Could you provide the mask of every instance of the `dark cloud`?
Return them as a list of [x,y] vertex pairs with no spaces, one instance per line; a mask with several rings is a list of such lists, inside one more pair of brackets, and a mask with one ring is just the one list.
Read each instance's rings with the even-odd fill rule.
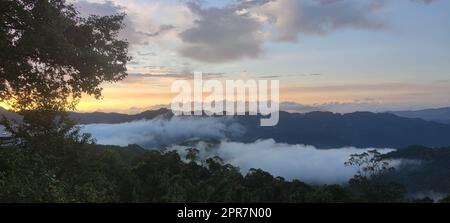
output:
[[[221,7],[213,7],[207,8],[202,5],[200,0],[187,3],[187,7],[195,19],[192,27],[179,25],[175,26],[164,23],[162,25],[153,27],[149,25],[138,30],[137,25],[142,23],[136,15],[127,15],[124,20],[125,27],[120,34],[121,37],[127,39],[130,43],[139,45],[148,44],[152,37],[156,37],[175,29],[186,29],[179,34],[182,43],[177,49],[178,53],[182,56],[203,62],[212,63],[221,63],[246,58],[256,58],[264,53],[263,44],[270,39],[287,42],[295,42],[303,35],[326,35],[344,29],[356,29],[375,30],[385,27],[382,13],[387,4],[393,0],[283,0],[234,0],[231,4]],[[118,5],[112,1],[107,1],[100,3],[90,2],[86,0],[75,1],[75,5],[85,17],[92,14],[99,15],[108,15],[126,12],[126,8]],[[410,0],[408,1],[423,4],[430,4],[440,0]]]
[[278,75],[267,75],[265,76],[258,76],[258,78],[263,79],[274,79],[282,77]]
[[139,32],[140,34],[150,37],[154,37],[159,35],[165,32],[176,28],[175,26],[171,25],[161,25],[157,31],[150,33],[143,32]]
[[284,0],[280,0],[266,5],[254,11],[270,18],[275,27],[277,39],[281,41],[296,42],[300,34],[308,34],[325,35],[344,28],[365,29],[378,29],[384,27],[384,22],[379,18],[378,14],[383,5],[383,1],[338,0],[312,0],[306,1]]
[[[267,31],[265,25],[275,26],[274,33],[279,41],[296,41],[300,34],[315,34],[324,35],[343,28],[369,29],[378,29],[383,27],[384,23],[375,17],[382,1],[330,0],[307,0],[303,1],[289,0],[241,0],[236,3],[220,8],[204,8],[198,3],[188,3],[190,11],[199,17],[195,22],[194,26],[179,34],[184,44],[179,49],[179,53],[183,56],[204,62],[218,63],[245,58],[255,58],[263,53],[262,45],[266,39]],[[261,21],[261,17],[265,17],[265,21]]]
[[[152,71],[151,72],[152,68],[150,68],[150,71],[145,73],[130,73],[125,81],[138,82],[142,80],[142,78],[156,78],[167,77],[179,79],[193,79],[194,75],[194,73],[192,70],[188,69],[177,70],[164,67],[160,67],[162,68],[160,70]],[[214,79],[222,77],[225,73],[213,72],[203,72],[202,75],[203,79]]]
[[184,44],[179,50],[180,55],[200,61],[214,63],[224,62],[244,58],[254,58],[259,56],[262,52],[261,46],[263,42],[261,26],[257,21],[244,15],[238,15],[236,5],[220,8],[208,8],[206,9],[195,3],[189,3],[189,9],[199,17],[195,22],[195,26],[181,33],[180,36]]
[[422,3],[427,4],[429,4],[440,1],[438,0],[410,0],[413,2]]
[[257,6],[261,6],[267,3],[272,2],[277,0],[238,0],[238,5],[237,3],[236,8],[241,9],[246,9]]

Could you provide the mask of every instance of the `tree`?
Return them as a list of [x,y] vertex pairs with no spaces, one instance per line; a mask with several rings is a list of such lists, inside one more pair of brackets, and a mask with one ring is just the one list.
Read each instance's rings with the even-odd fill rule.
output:
[[69,109],[73,111],[83,94],[92,95],[100,99],[102,90],[101,83],[119,81],[126,77],[126,64],[131,59],[127,56],[128,42],[118,39],[118,33],[123,25],[124,14],[119,14],[101,17],[93,15],[86,18],[79,16],[79,12],[70,4],[63,0],[5,0],[0,2],[0,102],[5,103],[24,117],[22,123],[11,123],[3,119],[1,123],[11,132],[14,138],[21,142],[38,141],[53,135],[67,135],[73,132],[74,123],[69,120],[64,112]]
[[[88,135],[81,135],[73,122],[68,119],[66,111],[74,109],[83,94],[101,97],[101,83],[119,81],[126,77],[126,65],[130,58],[127,56],[128,42],[118,39],[118,32],[122,28],[124,15],[120,14],[100,17],[93,15],[86,18],[81,17],[75,7],[64,0],[1,0],[0,5],[0,102],[5,103],[24,117],[21,123],[12,123],[5,118],[1,122],[13,136],[16,142],[8,143],[8,150],[1,150],[6,154],[0,154],[0,163],[5,164],[0,169],[0,199],[10,201],[60,201],[64,202],[81,201],[117,201],[120,196],[133,197],[127,194],[117,193],[117,188],[126,174],[116,175],[107,171],[117,166],[116,161],[107,154],[97,153],[92,147],[92,141]],[[104,159],[107,161],[98,161],[94,159]]]
[[122,26],[123,14],[100,17],[93,15],[86,18],[80,17],[78,11],[70,4],[63,0],[2,0],[0,4],[0,90],[1,102],[6,103],[16,111],[39,110],[64,111],[68,109],[73,109],[83,94],[93,95],[97,98],[101,97],[101,83],[118,81],[126,77],[126,65],[130,58],[127,55],[128,42],[118,39],[118,33]]
[[448,195],[443,198],[439,200],[439,203],[450,203],[450,194]]
[[197,158],[200,151],[198,149],[194,148],[190,148],[186,149],[186,159],[190,161],[191,162],[195,162]]
[[353,166],[356,170],[356,174],[349,182],[351,188],[362,196],[367,202],[398,202],[403,201],[404,197],[405,189],[402,185],[394,182],[388,182],[384,180],[385,174],[395,170],[384,156],[376,150],[370,150],[360,154],[352,154],[349,159],[345,164],[347,166]]
[[370,150],[360,154],[352,154],[349,159],[345,164],[347,166],[351,166],[355,168],[357,172],[355,176],[362,178],[373,178],[371,179],[377,178],[383,175],[387,172],[394,170],[394,168],[389,166],[389,162],[384,159],[381,153],[376,150]]

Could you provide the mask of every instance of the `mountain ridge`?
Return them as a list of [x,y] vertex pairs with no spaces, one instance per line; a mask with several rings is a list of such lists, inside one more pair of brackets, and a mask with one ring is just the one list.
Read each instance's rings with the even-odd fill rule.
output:
[[386,113],[391,113],[396,115],[398,116],[410,118],[420,118],[427,121],[433,121],[446,124],[450,124],[450,107],[443,107],[441,108],[433,108],[418,110],[413,110],[393,111],[389,111]]
[[[234,116],[232,120],[243,126],[245,130],[244,134],[230,136],[228,139],[243,142],[253,142],[259,139],[272,139],[280,143],[313,145],[318,148],[326,149],[331,148],[338,148],[350,146],[360,148],[372,147],[377,148],[401,148],[416,144],[431,147],[442,147],[450,145],[450,125],[421,119],[400,117],[391,113],[354,112],[342,114],[322,111],[303,113],[292,113],[281,111],[278,125],[271,127],[260,127],[261,116]],[[170,119],[173,115],[171,110],[163,108],[131,115],[116,113],[104,113],[100,112],[88,113],[81,113],[71,112],[70,116],[81,125],[92,124],[114,124],[130,122],[141,120],[151,120],[157,118],[165,118]]]

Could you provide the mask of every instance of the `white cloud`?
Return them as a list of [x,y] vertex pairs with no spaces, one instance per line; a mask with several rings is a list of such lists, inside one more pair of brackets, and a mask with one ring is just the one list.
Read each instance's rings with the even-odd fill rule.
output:
[[[312,146],[277,143],[272,139],[258,140],[253,143],[230,142],[226,138],[233,138],[246,132],[244,127],[229,118],[174,117],[170,119],[162,119],[144,120],[126,123],[114,124],[92,124],[82,126],[84,132],[91,133],[99,144],[126,146],[130,144],[138,144],[148,149],[158,149],[166,145],[168,149],[178,151],[181,157],[185,157],[186,153],[185,149],[194,147],[200,150],[200,159],[205,159],[216,155],[222,158],[228,163],[240,167],[242,173],[246,174],[250,168],[259,168],[269,172],[275,176],[281,176],[289,180],[298,179],[310,183],[325,184],[344,183],[355,174],[355,170],[344,165],[351,154],[360,153],[369,150],[350,147],[322,150]],[[382,154],[392,151],[391,149],[381,149]]]
[[175,44],[179,41],[178,33],[191,26],[193,19],[193,15],[185,4],[173,3],[166,1],[115,0],[102,0],[98,1],[78,0],[74,3],[83,16],[87,16],[93,14],[102,16],[120,13],[127,13],[124,21],[125,27],[121,34],[122,37],[127,39],[133,46],[140,45],[156,44],[168,46]]
[[275,38],[279,41],[295,42],[302,35],[308,35],[312,34],[319,35],[325,35],[338,30],[346,28],[365,29],[378,29],[383,27],[384,23],[379,17],[378,13],[382,7],[381,1],[349,0],[344,1],[336,0],[320,0],[322,1],[312,0],[301,1],[293,0],[279,0],[277,1],[272,1],[257,8],[253,9],[254,13],[260,16],[266,17],[269,22],[274,26]]
[[234,123],[230,118],[216,118],[194,117],[173,117],[169,119],[159,118],[149,120],[145,120],[116,124],[91,124],[82,126],[82,131],[92,134],[99,144],[116,145],[125,146],[129,144],[138,144],[147,148],[158,148],[162,145],[169,145],[183,142],[187,140],[199,138],[204,139],[220,139],[238,134],[242,134],[246,131],[240,124]]
[[[201,142],[195,147],[201,150],[200,158],[205,159],[205,158],[217,155],[225,160],[225,162],[238,166],[243,174],[247,173],[250,168],[259,168],[269,172],[275,176],[281,176],[287,179],[298,179],[310,183],[324,184],[345,183],[356,173],[354,168],[343,165],[349,158],[351,154],[359,154],[371,149],[359,149],[351,147],[324,150],[305,145],[293,145],[278,143],[271,139],[259,140],[253,143],[246,143],[223,141],[219,144],[212,147],[206,143]],[[188,147],[178,146],[173,146],[170,148],[177,151],[183,156],[185,156],[185,149]],[[385,153],[393,151],[392,149],[379,149],[380,152]]]
[[[344,29],[362,29],[369,30],[382,28],[387,21],[383,20],[383,11],[390,0],[244,0],[233,1],[220,7],[207,7],[200,1],[189,1],[185,2],[156,0],[152,1],[130,0],[74,0],[84,14],[98,14],[103,15],[123,11],[128,15],[124,22],[127,26],[121,34],[131,42],[132,47],[154,45],[158,50],[158,54],[173,57],[179,56],[207,63],[221,63],[246,58],[257,58],[264,53],[264,44],[269,41],[295,42],[304,35],[326,35]],[[429,4],[438,0],[409,0],[413,2]],[[168,51],[173,53],[163,53],[159,51]]]

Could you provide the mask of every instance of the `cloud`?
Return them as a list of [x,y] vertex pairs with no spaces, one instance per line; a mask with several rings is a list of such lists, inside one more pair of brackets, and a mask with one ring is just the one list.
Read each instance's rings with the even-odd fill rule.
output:
[[253,9],[253,12],[263,18],[274,26],[276,40],[280,41],[293,42],[297,41],[300,35],[326,35],[335,31],[346,28],[363,29],[379,29],[383,27],[384,23],[379,16],[380,9],[383,8],[383,1],[337,0],[308,0],[304,1],[290,0],[279,0],[277,1],[272,1],[258,8]]
[[[149,149],[158,149],[162,147],[177,151],[181,157],[185,157],[187,148],[195,147],[200,150],[199,158],[203,160],[215,156],[223,158],[225,162],[239,167],[242,173],[246,174],[250,168],[260,168],[276,176],[281,176],[289,180],[298,179],[309,183],[324,184],[344,183],[355,174],[355,170],[344,165],[351,154],[360,153],[373,148],[361,149],[350,147],[322,150],[312,146],[277,143],[272,139],[258,140],[252,143],[233,142],[226,139],[244,134],[246,130],[243,126],[235,122],[230,118],[180,117],[173,117],[169,119],[160,118],[117,124],[98,124],[82,125],[82,131],[91,133],[99,144],[126,146],[130,144],[137,144]],[[381,149],[383,154],[394,150],[391,149]],[[396,167],[399,162],[392,162]]]
[[298,113],[305,113],[317,111],[324,111],[324,109],[319,106],[313,105],[305,105],[300,103],[292,102],[281,102],[280,105],[280,110],[289,112]]
[[263,35],[260,23],[253,19],[243,15],[238,15],[236,6],[232,5],[221,8],[202,8],[200,4],[190,3],[189,8],[198,18],[195,22],[193,27],[186,30],[179,35],[184,44],[178,50],[180,55],[204,62],[215,63],[225,62],[238,59],[247,58],[253,58],[257,57],[262,53]]
[[[295,42],[304,35],[327,35],[342,29],[355,29],[374,30],[383,28],[387,22],[383,20],[383,11],[390,0],[260,0],[237,0],[220,7],[208,7],[201,1],[176,2],[170,1],[108,0],[101,1],[75,0],[75,4],[84,16],[92,14],[103,15],[108,15],[125,12],[127,15],[124,21],[125,27],[120,36],[128,40],[132,47],[150,45],[160,47],[157,55],[162,55],[167,50],[170,56],[174,56],[173,52],[176,51],[178,56],[208,63],[222,63],[247,58],[257,58],[264,54],[264,44],[269,41],[290,42]],[[425,4],[430,4],[439,0],[411,0],[409,1]]]
[[170,145],[183,142],[187,140],[199,138],[204,139],[221,139],[242,134],[246,131],[244,127],[228,118],[171,117],[170,119],[158,118],[150,120],[145,120],[116,124],[91,124],[81,126],[83,132],[91,133],[99,144],[116,145],[125,146],[129,144],[137,144],[147,148],[158,148],[163,145]]
[[291,0],[242,0],[221,8],[214,7],[210,8],[203,8],[199,3],[188,3],[189,8],[198,18],[194,21],[194,26],[179,34],[183,43],[177,52],[182,56],[209,63],[220,63],[245,58],[256,58],[264,53],[263,45],[272,35],[277,41],[288,42],[295,42],[301,34],[325,35],[343,28],[368,29],[379,29],[384,26],[384,22],[378,18],[378,13],[383,6],[382,1],[362,1],[350,0],[346,1],[334,0],[307,0],[303,1]]
[[[350,147],[322,150],[312,146],[302,145],[293,145],[277,143],[272,139],[260,140],[253,143],[248,143],[232,142],[224,140],[217,145],[213,145],[203,142],[198,143],[195,147],[200,150],[200,158],[205,159],[208,157],[219,155],[226,162],[238,166],[243,174],[247,173],[250,168],[259,168],[269,172],[273,175],[277,176],[281,176],[289,180],[294,179],[299,179],[309,183],[324,184],[345,183],[355,174],[355,170],[351,167],[346,167],[344,164],[352,154],[365,152],[370,149],[359,149]],[[185,157],[185,146],[172,146],[169,149],[178,151],[182,157]],[[393,151],[392,149],[381,149],[380,152],[385,153]]]
[[429,4],[434,3],[440,1],[438,0],[410,0],[413,2],[421,3],[425,4]]
[[257,76],[257,78],[262,79],[277,79],[281,77],[280,75],[264,75],[262,76]]
[[140,56],[156,56],[158,55],[154,52],[145,52],[137,51],[137,55]]
[[[123,6],[117,5],[111,1],[107,1],[99,3],[97,2],[90,2],[85,0],[75,1],[75,6],[80,12],[82,17],[87,17],[91,15],[106,16],[110,15],[126,13],[126,8],[122,7]],[[125,39],[133,44],[143,44],[147,42],[145,36],[140,33],[136,30],[136,25],[131,19],[129,15],[126,15],[123,21],[124,27],[119,34],[120,38]]]
[[[186,153],[185,149],[194,147],[200,150],[199,158],[203,160],[215,156],[223,158],[225,162],[240,167],[241,173],[246,174],[250,168],[260,168],[276,176],[281,176],[289,180],[298,179],[310,183],[325,184],[344,183],[355,174],[355,170],[344,165],[351,154],[360,153],[369,150],[350,147],[322,150],[312,146],[277,143],[272,139],[258,140],[253,143],[232,142],[227,140],[228,136],[244,134],[245,128],[229,119],[211,118],[175,117],[171,119],[160,119],[146,120],[117,124],[92,124],[82,126],[83,132],[90,132],[99,144],[125,146],[131,144],[137,144],[149,149],[159,149],[164,146],[169,150],[176,150],[181,157],[185,157]],[[394,150],[388,149],[381,149],[383,154]]]
[[101,0],[97,1],[87,0],[72,0],[75,6],[80,12],[82,16],[97,15],[103,16],[121,13],[125,13],[124,28],[120,34],[121,37],[127,39],[133,47],[156,44],[163,45],[168,43],[172,44],[178,42],[179,38],[176,35],[178,27],[186,27],[190,25],[192,18],[185,4],[175,4],[168,1],[151,1],[129,0]]
[[[194,75],[193,71],[189,69],[178,70],[164,67],[160,70],[161,66],[157,66],[153,67],[147,67],[149,71],[145,73],[130,73],[125,81],[132,81],[130,82],[139,81],[143,79],[141,78],[160,78],[162,77],[180,79],[193,79]],[[215,73],[209,72],[211,73],[202,73],[203,77],[204,80],[209,79],[214,79],[222,77],[225,73]]]
[[161,25],[158,30],[152,33],[139,32],[140,34],[145,35],[149,37],[154,37],[159,35],[165,32],[176,28],[175,26],[171,25]]

